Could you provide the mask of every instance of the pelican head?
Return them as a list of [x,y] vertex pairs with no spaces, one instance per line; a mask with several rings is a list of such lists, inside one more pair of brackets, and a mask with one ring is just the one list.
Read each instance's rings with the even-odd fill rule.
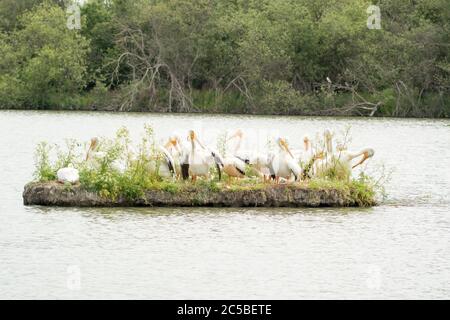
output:
[[331,140],[332,136],[333,136],[332,131],[328,128],[324,130],[324,137],[326,141],[327,141]]
[[227,140],[230,140],[236,138],[242,139],[243,135],[243,133],[241,129],[238,129],[234,134],[230,136]]
[[178,144],[179,138],[176,136],[172,136],[169,138],[169,142],[174,146],[176,146]]
[[305,135],[303,138],[304,148],[307,152],[309,149],[310,143],[311,143],[310,139],[308,135]]
[[188,140],[192,140],[190,141],[195,142],[203,149],[206,149],[204,145],[200,142],[194,130],[189,130]]
[[179,151],[181,149],[179,148],[180,142],[180,137],[177,135],[173,135],[171,136],[170,136],[167,142],[164,146],[167,150],[168,149],[172,147]]
[[363,150],[362,149],[361,153],[363,156],[363,158],[355,165],[351,168],[354,168],[362,164],[368,159],[374,156],[375,152],[374,149],[370,148],[367,148]]
[[189,132],[189,136],[188,136],[191,141],[195,141],[196,139],[196,135],[194,131],[195,130],[190,130]]
[[95,149],[98,145],[98,138],[96,137],[92,137],[94,138],[91,138],[90,144],[90,148],[91,150],[95,150]]

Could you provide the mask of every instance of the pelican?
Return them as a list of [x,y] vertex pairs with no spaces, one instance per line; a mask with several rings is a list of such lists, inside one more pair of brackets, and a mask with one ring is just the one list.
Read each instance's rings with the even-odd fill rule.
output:
[[[87,152],[85,160],[89,167],[94,169],[98,169],[107,156],[107,152],[99,151],[100,144],[98,137],[92,137],[90,143],[90,145]],[[121,173],[123,173],[126,171],[127,167],[126,161],[120,159],[116,159],[111,162],[111,168]]]
[[264,154],[256,153],[250,157],[248,161],[251,166],[256,169],[256,170],[261,178],[262,177],[264,182],[268,182],[271,178],[275,180],[275,173],[273,169],[271,164],[274,157],[274,153]]
[[[335,173],[338,177],[349,178],[352,170],[363,163],[368,159],[373,157],[375,153],[374,149],[370,148],[365,148],[357,152],[351,152],[343,150],[330,161],[325,162],[321,161],[317,168],[317,173],[322,175],[326,174],[331,170],[335,170],[334,175]],[[361,160],[356,164],[352,166],[352,160],[357,158],[362,156]]]
[[333,167],[336,162],[336,156],[333,152],[333,140],[332,142],[333,135],[330,129],[326,128],[323,133],[324,140],[323,141],[323,155],[316,161],[311,164],[313,165],[312,169],[314,173],[321,174],[326,170]]
[[[188,161],[189,171],[193,181],[196,181],[197,177],[200,176],[209,177],[209,173],[211,165],[215,163],[218,170],[219,176],[219,181],[221,178],[221,167],[223,167],[223,163],[220,156],[216,152],[209,150],[207,151],[205,147],[198,139],[194,131],[190,129],[189,134],[189,139],[191,143],[191,149],[188,155]],[[198,145],[204,150],[201,150],[196,146]]]
[[330,129],[325,129],[324,134],[324,139],[326,152],[326,156],[329,157],[333,156],[333,145],[332,141],[333,135]]
[[57,181],[61,183],[70,183],[74,184],[78,182],[79,182],[79,172],[78,170],[74,168],[72,164],[69,164],[69,166],[64,168],[59,169],[57,172]]
[[223,171],[229,176],[235,178],[243,178],[245,175],[246,164],[249,164],[249,160],[247,157],[238,155],[242,141],[243,133],[239,128],[234,134],[227,139],[227,143],[228,142],[233,139],[238,138],[237,142],[233,150],[233,155],[225,157],[223,161]]
[[172,157],[174,162],[174,166],[176,174],[179,178],[181,176],[184,180],[188,179],[189,175],[188,170],[188,159],[189,149],[185,142],[183,143],[181,138],[177,133],[173,133],[169,138],[164,147],[170,153]]
[[[270,162],[273,157],[273,154],[266,154],[259,152],[246,150],[245,152],[241,150],[242,141],[244,134],[239,128],[234,134],[227,139],[227,143],[233,139],[238,139],[233,149],[233,157],[229,158],[227,157],[224,161],[225,166],[230,163],[227,174],[231,176],[242,177],[244,176],[245,166],[249,165],[256,170],[257,174],[264,179],[264,182],[268,181],[272,176],[275,180],[274,172],[270,169]],[[229,171],[232,171],[230,175]]]
[[299,159],[302,168],[308,164],[314,156],[312,148],[312,144],[310,139],[308,135],[305,135],[303,138],[303,149],[299,151],[300,155]]
[[299,180],[301,173],[301,169],[299,165],[296,161],[289,148],[286,140],[282,138],[278,138],[277,143],[279,147],[279,152],[273,156],[270,162],[270,168],[275,177],[277,184],[280,178],[283,178],[289,180],[292,174],[294,175],[295,181]]
[[238,155],[240,151],[241,146],[243,137],[243,133],[242,130],[238,129],[236,132],[227,139],[226,140],[227,145],[231,140],[236,139],[237,139],[237,141],[232,151],[233,155]]
[[92,138],[91,139],[90,143],[86,156],[86,161],[92,160],[92,159],[97,157],[101,158],[105,156],[105,153],[100,151],[98,151],[99,143],[98,138],[94,137]]

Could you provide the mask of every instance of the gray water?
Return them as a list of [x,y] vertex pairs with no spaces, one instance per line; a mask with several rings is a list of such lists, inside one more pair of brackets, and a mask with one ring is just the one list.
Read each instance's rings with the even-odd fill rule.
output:
[[[440,120],[274,117],[90,113],[67,112],[0,111],[0,298],[64,299],[97,298],[247,299],[356,298],[450,298],[450,121]],[[376,154],[366,167],[376,173],[381,163],[393,172],[387,187],[388,198],[379,206],[366,209],[269,209],[169,208],[91,209],[24,207],[21,195],[24,184],[32,179],[34,148],[38,142],[62,143],[67,137],[86,141],[93,136],[112,136],[121,125],[129,128],[134,139],[138,138],[145,122],[151,124],[160,138],[176,130],[181,132],[193,127],[203,127],[205,143],[214,144],[218,133],[235,128],[250,129],[279,129],[279,134],[287,136],[292,147],[300,147],[302,135],[330,128],[337,132],[351,125],[353,150],[367,146],[375,148]]]

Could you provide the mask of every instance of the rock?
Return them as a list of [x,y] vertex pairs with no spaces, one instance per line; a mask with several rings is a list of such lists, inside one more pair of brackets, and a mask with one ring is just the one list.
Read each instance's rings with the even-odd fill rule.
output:
[[55,182],[34,182],[26,185],[23,194],[24,205],[30,205],[84,207],[117,207],[150,206],[198,206],[221,207],[317,207],[321,206],[332,207],[357,206],[356,202],[344,191],[331,189],[309,189],[304,187],[289,185],[268,185],[265,189],[251,190],[229,190],[213,191],[203,189],[199,191],[193,186],[185,190],[173,193],[168,191],[158,190],[148,190],[142,198],[133,200],[121,197],[115,200],[103,197],[94,192],[87,191],[80,185],[66,185]]

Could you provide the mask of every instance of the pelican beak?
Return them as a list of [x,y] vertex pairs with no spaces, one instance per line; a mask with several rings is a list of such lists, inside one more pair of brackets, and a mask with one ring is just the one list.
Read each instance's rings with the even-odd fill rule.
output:
[[167,143],[166,143],[164,147],[167,149],[172,146],[176,148],[177,148],[177,140],[173,138],[170,138]]
[[195,137],[194,136],[195,141],[199,144],[201,148],[205,149],[204,145]]
[[355,165],[351,168],[353,169],[358,166],[364,163],[369,157],[368,153],[366,151],[363,155],[363,157],[360,162],[359,162]]
[[90,149],[93,150],[95,149],[98,143],[98,139],[96,138],[92,138],[91,141],[90,145]]
[[192,129],[189,134],[190,141],[191,140],[193,141],[196,140],[196,136],[194,131]]
[[281,139],[280,143],[284,149],[288,152],[291,157],[294,158],[294,157],[291,152],[285,139]]
[[309,150],[309,139],[304,139],[303,142],[304,142],[304,146],[307,151]]

